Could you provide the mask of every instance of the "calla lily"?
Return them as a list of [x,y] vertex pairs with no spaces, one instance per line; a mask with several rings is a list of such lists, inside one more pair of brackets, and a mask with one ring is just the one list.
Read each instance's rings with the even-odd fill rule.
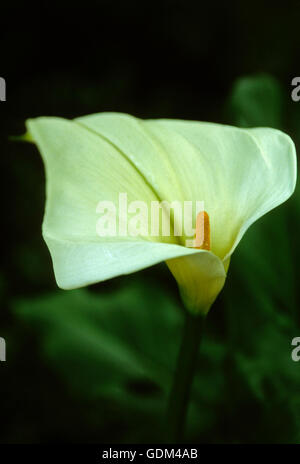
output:
[[[117,276],[134,272],[165,260],[179,286],[182,297],[188,309],[195,313],[206,314],[224,285],[231,255],[246,231],[257,219],[289,198],[295,188],[296,178],[296,156],[293,142],[285,133],[269,128],[242,129],[218,124],[176,120],[142,120],[125,114],[101,113],[71,120],[49,117],[27,120],[28,135],[38,146],[46,166],[47,198],[43,229],[43,235],[52,256],[57,283],[61,288],[70,289],[91,284]],[[97,203],[101,200],[117,201],[119,192],[127,192],[129,200],[143,200],[149,204],[153,201],[204,201],[206,218],[206,246],[197,249],[185,246],[184,237],[164,237],[160,234],[156,237],[98,237],[95,226]]]

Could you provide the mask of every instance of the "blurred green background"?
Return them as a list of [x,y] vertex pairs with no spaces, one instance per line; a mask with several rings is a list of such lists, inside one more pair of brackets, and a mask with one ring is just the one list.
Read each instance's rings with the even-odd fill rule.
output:
[[[121,443],[157,442],[161,440],[165,407],[181,336],[183,316],[175,281],[163,263],[141,272],[75,291],[59,291],[55,284],[50,256],[41,237],[41,227],[45,199],[43,165],[35,146],[11,141],[8,136],[23,134],[25,118],[43,115],[70,117],[102,111],[123,111],[142,117],[162,117],[203,120],[246,126],[269,126],[285,130],[300,148],[300,104],[291,100],[291,79],[299,74],[300,38],[298,32],[299,2],[291,2],[285,7],[255,0],[251,2],[202,3],[172,2],[91,2],[80,9],[52,1],[51,8],[41,5],[31,12],[27,9],[3,9],[0,34],[1,65],[0,74],[7,81],[7,101],[0,103],[0,133],[2,217],[2,242],[0,334],[7,341],[7,363],[0,363],[0,443],[66,443],[86,442]],[[226,285],[209,315],[193,389],[186,436],[187,441],[197,443],[300,443],[300,363],[291,361],[291,339],[300,335],[299,286],[299,231],[300,193],[299,188],[292,198],[250,228],[233,257]]]

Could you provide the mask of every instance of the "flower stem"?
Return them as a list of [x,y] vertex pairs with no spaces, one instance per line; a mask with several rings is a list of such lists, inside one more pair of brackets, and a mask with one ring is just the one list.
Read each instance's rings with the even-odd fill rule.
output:
[[172,388],[170,394],[167,415],[167,435],[169,443],[179,443],[183,438],[184,428],[187,412],[191,387],[195,372],[198,353],[204,325],[205,318],[201,315],[194,315],[188,311],[185,311],[185,323],[183,337],[175,371]]

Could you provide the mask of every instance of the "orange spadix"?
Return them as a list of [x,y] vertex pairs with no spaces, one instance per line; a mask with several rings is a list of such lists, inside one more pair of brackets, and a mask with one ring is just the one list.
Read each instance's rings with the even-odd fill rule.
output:
[[196,231],[195,244],[195,248],[200,249],[210,250],[210,225],[209,216],[206,211],[202,211],[198,213],[196,220]]

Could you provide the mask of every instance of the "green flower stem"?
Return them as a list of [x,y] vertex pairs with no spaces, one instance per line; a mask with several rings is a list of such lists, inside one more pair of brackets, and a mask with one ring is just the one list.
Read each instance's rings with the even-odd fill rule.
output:
[[186,418],[192,382],[194,377],[196,366],[198,353],[204,327],[205,317],[198,315],[194,315],[188,311],[185,311],[185,324],[183,338],[177,362],[172,388],[170,394],[167,415],[167,438],[169,443],[177,443],[183,440],[184,427]]

